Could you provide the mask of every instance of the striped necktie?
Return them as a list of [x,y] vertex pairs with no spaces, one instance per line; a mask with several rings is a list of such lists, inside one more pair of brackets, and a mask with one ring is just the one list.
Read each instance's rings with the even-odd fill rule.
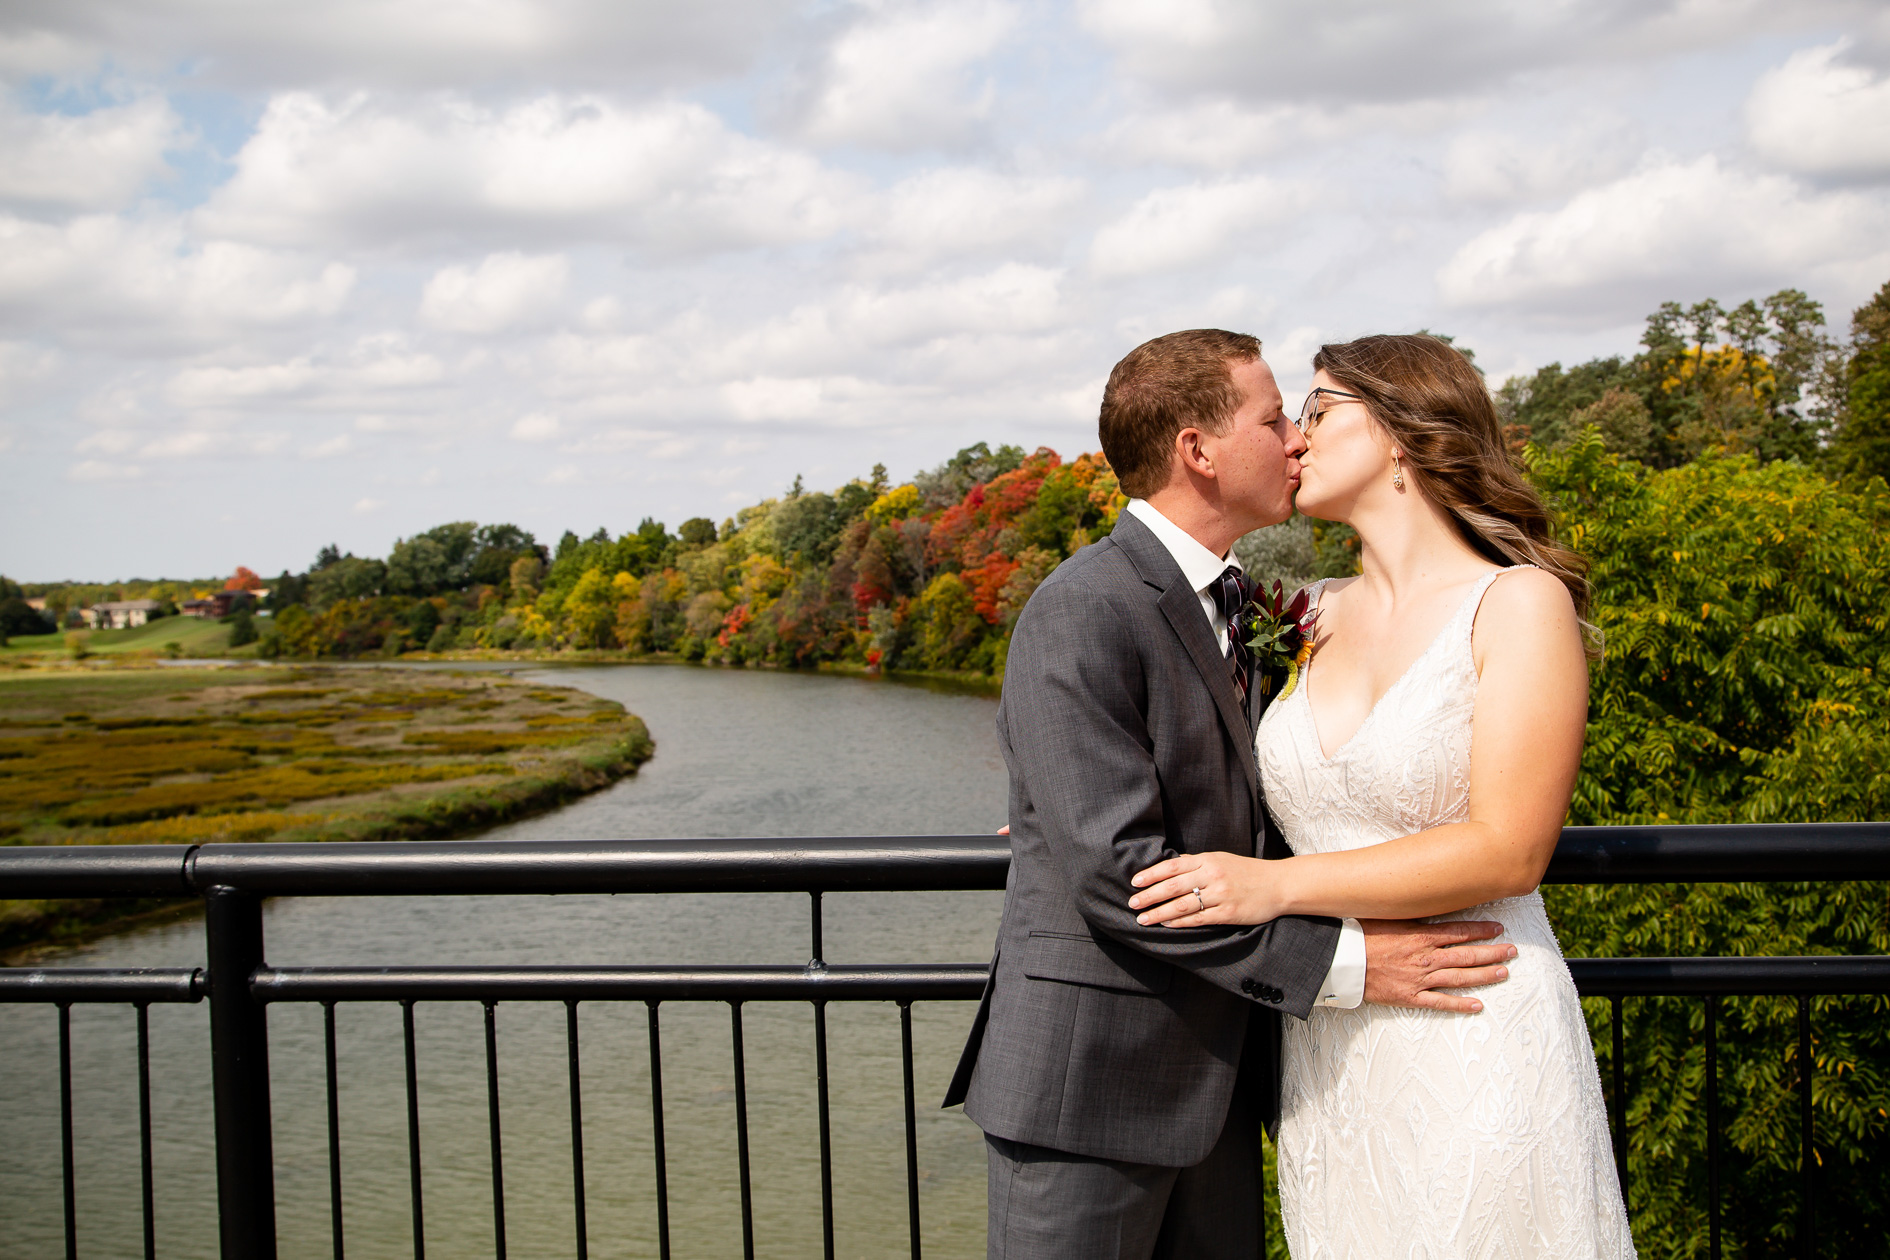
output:
[[1253,585],[1236,566],[1229,565],[1207,590],[1227,626],[1228,644],[1226,653],[1235,687],[1244,708],[1248,707],[1252,668],[1252,656],[1236,623],[1236,616],[1251,598]]

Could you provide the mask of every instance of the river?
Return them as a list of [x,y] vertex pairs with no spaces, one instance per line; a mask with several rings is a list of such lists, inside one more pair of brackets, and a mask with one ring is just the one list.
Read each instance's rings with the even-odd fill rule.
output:
[[[993,730],[994,699],[868,679],[654,666],[534,668],[519,675],[620,701],[647,721],[659,748],[637,776],[556,812],[487,833],[505,839],[713,837],[986,832],[1004,822],[1005,777]],[[807,897],[788,895],[276,899],[266,906],[267,957],[278,965],[417,963],[804,963],[808,955]],[[848,1258],[908,1255],[898,1008],[878,1003],[829,1006],[837,1254]],[[711,1003],[666,1003],[661,1009],[672,1255],[721,1259],[741,1253],[728,1007]],[[586,1003],[581,1008],[589,1255],[603,1259],[657,1253],[646,1009],[643,1004]],[[563,1006],[504,1003],[497,1009],[508,1253],[517,1258],[575,1253]],[[435,1257],[493,1254],[482,1013],[478,1003],[420,1003],[416,1009],[426,1248]],[[757,1255],[787,1258],[821,1254],[812,1010],[805,1004],[749,1004],[744,1014]],[[412,1255],[400,1007],[348,1003],[337,1008],[346,1255],[363,1259]],[[140,1255],[134,1015],[128,1006],[72,1008],[79,1255]],[[0,1011],[0,1256],[38,1259],[62,1254],[56,1010],[16,1005]],[[206,1006],[150,1008],[158,1256],[216,1255]],[[960,1112],[937,1109],[973,1012],[970,1003],[920,1003],[913,1008],[925,1254],[942,1258],[982,1255],[984,1192],[982,1137]],[[283,1257],[331,1257],[320,1006],[278,1005],[269,1012],[280,1249]],[[837,894],[825,898],[825,956],[832,962],[982,962],[989,958],[1001,893]],[[47,965],[116,967],[202,965],[201,920],[193,916],[108,938],[49,960]]]

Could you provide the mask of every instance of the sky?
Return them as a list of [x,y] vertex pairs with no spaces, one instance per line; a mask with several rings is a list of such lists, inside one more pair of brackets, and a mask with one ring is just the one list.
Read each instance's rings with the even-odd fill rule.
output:
[[977,441],[1089,451],[1108,368],[1142,339],[1210,325],[1257,334],[1294,407],[1318,345],[1373,332],[1439,330],[1470,347],[1492,378],[1634,349],[1646,314],[1664,300],[1735,302],[1796,286],[1823,303],[1836,328],[1890,276],[1890,8],[1851,0],[1166,0],[1073,0],[1069,3],[740,0],[7,0],[0,31],[0,573],[28,582],[304,570],[323,544],[384,556],[394,540],[446,521],[515,522],[540,537],[727,516],[792,484],[831,489],[883,463],[897,482]]

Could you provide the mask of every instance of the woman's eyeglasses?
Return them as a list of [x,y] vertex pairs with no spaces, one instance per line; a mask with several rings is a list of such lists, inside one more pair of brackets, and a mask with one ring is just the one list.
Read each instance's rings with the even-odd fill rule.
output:
[[1322,413],[1319,395],[1328,395],[1338,399],[1363,402],[1363,397],[1357,394],[1324,387],[1314,387],[1307,395],[1296,424],[1302,433],[1308,433],[1317,423]]

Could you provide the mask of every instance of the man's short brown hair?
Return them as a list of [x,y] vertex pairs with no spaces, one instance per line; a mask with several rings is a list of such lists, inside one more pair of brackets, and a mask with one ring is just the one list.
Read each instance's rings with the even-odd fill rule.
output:
[[1212,328],[1175,332],[1144,342],[1121,360],[1111,371],[1099,413],[1100,443],[1125,495],[1144,499],[1168,482],[1176,435],[1185,428],[1196,428],[1222,435],[1240,401],[1229,366],[1261,358],[1261,344],[1255,337]]

